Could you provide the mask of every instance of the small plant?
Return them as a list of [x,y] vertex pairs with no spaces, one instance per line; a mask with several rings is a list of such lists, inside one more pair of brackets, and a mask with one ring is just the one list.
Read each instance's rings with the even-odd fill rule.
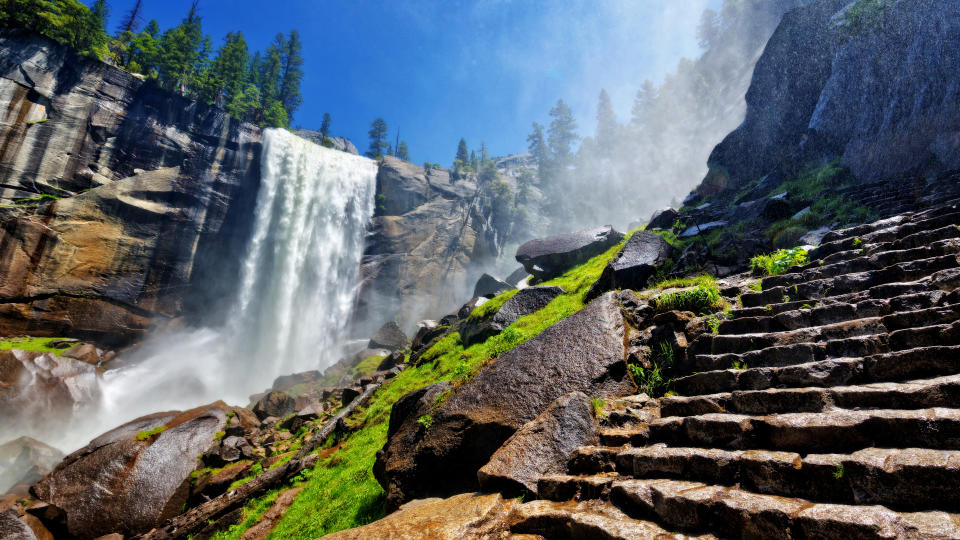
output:
[[428,415],[423,415],[418,418],[417,422],[423,429],[425,431],[429,430],[432,425],[433,421],[432,415],[426,414]]
[[800,309],[812,309],[813,307],[811,304],[807,303],[804,304],[800,306]]
[[781,302],[784,303],[788,303],[792,301],[790,296],[786,295],[783,295],[781,299]]
[[222,440],[226,435],[225,431],[218,431],[215,435],[215,440]]
[[637,364],[629,364],[628,369],[640,392],[644,393],[652,397],[659,397],[665,395],[669,390],[673,380],[664,376],[663,371],[674,367],[674,351],[672,345],[667,342],[661,342],[658,348],[660,353],[651,360],[651,368],[646,368]]
[[838,480],[842,479],[844,475],[844,468],[843,464],[838,464],[835,468],[833,472],[833,477]]
[[722,321],[716,316],[712,316],[706,320],[709,328],[712,335],[718,335],[720,327]]
[[731,365],[731,369],[734,370],[740,371],[748,369],[748,367],[746,363],[740,360],[733,360]]
[[258,476],[264,472],[261,463],[256,463],[251,466],[251,469],[250,469],[254,476]]
[[700,315],[705,315],[715,312],[724,306],[724,302],[716,283],[698,285],[692,288],[663,294],[653,299],[651,303],[656,311],[663,312],[674,310],[681,311],[690,311]]
[[863,246],[863,240],[859,237],[857,237],[853,239],[852,243],[852,247],[855,248],[859,248]]
[[603,398],[595,397],[591,399],[591,403],[594,416],[599,420],[602,421],[607,418],[607,414],[605,412],[606,402]]
[[765,275],[772,276],[783,274],[790,268],[794,266],[803,265],[808,262],[807,251],[799,246],[791,249],[780,249],[773,253],[766,255],[758,255],[750,259],[751,270]]
[[751,283],[747,286],[752,290],[753,290],[757,292],[762,292],[762,284],[760,281],[756,281],[758,282]]
[[167,426],[163,425],[151,429],[139,432],[135,437],[137,441],[146,441],[151,439],[155,436],[161,433],[167,429]]

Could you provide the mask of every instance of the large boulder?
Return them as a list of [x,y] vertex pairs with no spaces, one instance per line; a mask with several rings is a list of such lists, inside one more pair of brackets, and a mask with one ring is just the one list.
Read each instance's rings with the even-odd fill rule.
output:
[[50,473],[30,489],[38,502],[29,511],[57,536],[91,538],[115,532],[129,537],[149,530],[179,513],[190,495],[190,475],[200,464],[198,458],[216,443],[218,432],[225,430],[226,413],[234,410],[218,402],[213,404],[189,410],[158,413],[136,419],[99,436],[84,447],[68,456]]
[[593,257],[602,253],[622,240],[624,235],[609,226],[604,226],[572,233],[558,235],[532,240],[520,246],[516,254],[516,260],[522,264],[525,270],[541,281],[560,275],[565,271],[586,261]]
[[368,344],[368,349],[385,349],[389,351],[394,351],[400,349],[405,349],[410,343],[408,338],[396,322],[392,321],[385,324],[373,335]]
[[57,449],[29,437],[22,437],[0,445],[0,494],[15,486],[28,486],[36,482],[53,469],[63,458],[64,454]]
[[510,495],[520,495],[526,491],[537,495],[537,481],[543,476],[567,472],[567,460],[576,448],[597,443],[597,426],[594,420],[590,398],[581,392],[572,392],[557,399],[536,418],[526,424],[509,438],[493,455],[488,463],[478,471],[478,480],[483,491],[498,492]]
[[651,217],[647,225],[647,229],[671,229],[679,217],[679,212],[671,207],[666,207],[655,212]]
[[261,420],[270,417],[274,417],[281,418],[295,412],[295,406],[294,399],[283,392],[271,391],[257,401],[253,408],[254,414]]
[[656,272],[674,253],[673,247],[657,234],[645,231],[639,231],[631,237],[625,245],[607,265],[599,278],[592,286],[586,298],[594,298],[606,291],[617,289],[628,289],[641,290],[647,286],[649,280]]
[[[611,293],[596,300],[580,311],[559,322],[529,341],[501,355],[471,379],[457,388],[438,408],[423,408],[436,405],[427,395],[401,400],[391,413],[390,437],[377,462],[378,479],[387,491],[387,506],[393,508],[413,499],[430,496],[445,496],[478,489],[477,472],[506,440],[525,424],[535,418],[553,401],[564,394],[577,391],[596,397],[623,395],[635,391],[626,369],[626,346],[633,331],[624,317],[616,297]],[[430,414],[430,422],[417,421],[425,414]]]
[[514,289],[515,287],[504,281],[498,279],[485,272],[478,280],[474,288],[473,297],[487,297],[491,298],[501,293]]
[[521,317],[535,312],[543,308],[551,301],[564,292],[561,287],[553,286],[537,286],[519,290],[513,297],[506,301],[490,320],[471,322],[469,321],[459,329],[463,343],[467,346],[484,341],[490,337],[501,332],[508,326]]
[[32,530],[27,524],[20,520],[15,510],[11,509],[0,512],[0,539],[7,540],[36,540],[36,536]]

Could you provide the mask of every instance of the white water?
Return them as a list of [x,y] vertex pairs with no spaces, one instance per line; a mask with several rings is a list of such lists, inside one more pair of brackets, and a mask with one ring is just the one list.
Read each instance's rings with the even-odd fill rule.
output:
[[104,397],[100,409],[77,414],[67,429],[37,424],[33,433],[0,434],[0,441],[27,434],[69,452],[83,445],[96,436],[124,422],[151,412],[188,408],[221,399],[229,403],[246,405],[250,394],[266,390],[277,375],[325,367],[338,359],[353,301],[365,227],[373,212],[377,164],[369,159],[321,147],[297,137],[284,130],[272,129],[264,131],[261,165],[261,185],[256,206],[252,238],[243,259],[241,277],[227,325],[220,328],[199,328],[158,336],[130,355],[131,366],[105,373],[102,384]]

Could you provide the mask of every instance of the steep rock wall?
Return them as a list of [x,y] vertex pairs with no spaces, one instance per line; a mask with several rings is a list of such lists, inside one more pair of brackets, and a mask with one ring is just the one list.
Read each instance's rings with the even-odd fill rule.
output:
[[747,113],[744,122],[715,148],[709,159],[710,171],[697,191],[704,196],[728,188],[738,189],[779,169],[789,170],[837,159],[863,181],[894,178],[902,174],[932,174],[960,167],[960,70],[960,5],[950,0],[888,0],[866,24],[850,26],[851,14],[857,4],[848,0],[819,0],[786,14],[758,62],[746,97]]
[[0,206],[0,334],[75,335],[110,345],[127,344],[148,329],[190,311],[191,306],[215,304],[225,294],[245,240],[259,181],[260,130],[232,119],[223,112],[162,91],[121,70],[79,56],[47,39],[6,29],[0,33]]

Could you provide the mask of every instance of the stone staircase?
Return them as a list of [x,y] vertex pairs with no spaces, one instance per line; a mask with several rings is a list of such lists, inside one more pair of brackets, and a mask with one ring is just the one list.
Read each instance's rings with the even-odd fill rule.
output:
[[599,501],[641,522],[684,533],[750,538],[960,538],[960,206],[947,205],[830,233],[810,255],[811,263],[785,275],[763,278],[761,291],[741,294],[739,306],[715,334],[703,334],[690,344],[673,387],[678,395],[655,400],[637,396],[612,403],[598,446],[582,447],[570,458],[568,474],[541,478],[539,496],[550,501]]

